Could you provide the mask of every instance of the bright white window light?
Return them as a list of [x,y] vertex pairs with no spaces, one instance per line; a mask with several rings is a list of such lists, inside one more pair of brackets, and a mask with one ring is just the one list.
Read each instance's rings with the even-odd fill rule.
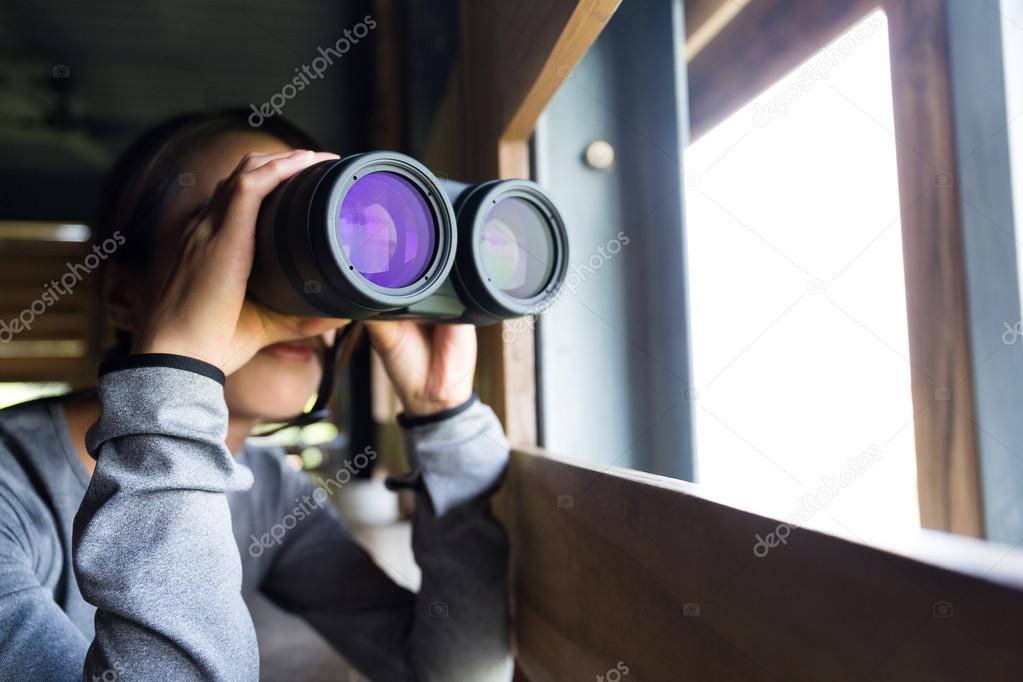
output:
[[867,540],[893,540],[919,529],[912,400],[887,27],[884,14],[877,11],[689,147],[685,157],[694,373],[698,481],[771,515]]

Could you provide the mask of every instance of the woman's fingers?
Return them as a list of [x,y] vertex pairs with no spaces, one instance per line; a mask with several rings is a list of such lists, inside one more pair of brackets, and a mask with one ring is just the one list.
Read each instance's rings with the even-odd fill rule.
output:
[[[207,210],[200,214],[180,249],[178,264],[165,284],[163,298],[140,336],[142,352],[174,352],[199,358],[217,364],[228,374],[246,361],[263,346],[280,341],[315,335],[329,328],[323,321],[311,325],[312,331],[305,331],[308,322],[282,316],[254,307],[244,299],[255,250],[255,228],[262,200],[283,181],[311,165],[338,157],[334,154],[298,150],[293,152],[251,155],[242,160],[231,175],[217,189]],[[329,323],[335,329],[347,322],[335,320]]]
[[395,323],[388,321],[367,321],[365,324],[370,335],[371,341],[374,347],[381,351],[387,351],[395,346],[399,337],[400,332]]
[[424,330],[420,325],[408,320],[394,320],[390,321],[367,321],[366,325],[373,346],[380,354],[387,355],[393,353],[406,343],[410,334],[421,338],[424,334]]
[[378,353],[404,407],[409,414],[431,414],[464,402],[471,395],[476,353],[475,329],[467,325],[444,324],[422,325],[409,320],[393,321],[367,321],[367,325],[374,348]]
[[308,167],[320,162],[339,158],[337,154],[299,150],[286,155],[247,161],[255,167],[237,174],[229,183],[230,197],[225,208],[222,225],[216,236],[220,240],[228,242],[236,248],[242,248],[252,244],[257,217],[262,200],[282,182]]
[[211,289],[231,287],[240,303],[251,271],[255,246],[255,228],[262,200],[282,182],[307,167],[326,160],[338,158],[336,154],[300,150],[295,152],[252,156],[240,164],[235,175],[225,183],[220,203],[221,211],[214,210],[205,220],[213,226],[210,240],[209,263],[200,276],[212,280]]
[[218,181],[211,197],[198,215],[199,222],[212,223],[204,219],[212,215],[222,218],[227,206],[230,201],[236,178],[243,173],[254,170],[273,160],[290,157],[299,153],[305,153],[307,150],[290,150],[285,152],[257,153],[250,153],[245,155],[228,176]]

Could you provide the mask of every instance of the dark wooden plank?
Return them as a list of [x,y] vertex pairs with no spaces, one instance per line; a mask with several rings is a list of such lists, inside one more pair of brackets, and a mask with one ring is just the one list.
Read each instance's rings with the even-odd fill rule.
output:
[[1023,557],[1020,552],[966,538],[929,533],[916,546],[882,550],[806,529],[793,529],[786,540],[759,558],[753,551],[758,539],[776,530],[779,523],[708,497],[697,485],[617,469],[603,470],[544,457],[534,452],[514,452],[505,501],[513,551],[514,604],[519,663],[533,682],[592,679],[621,664],[630,668],[627,680],[1017,680],[1023,657],[1018,635],[1023,624]]
[[684,3],[685,28],[686,38],[685,51],[686,61],[690,61],[705,47],[749,4],[750,0],[689,0]]
[[40,286],[53,280],[58,280],[69,271],[64,258],[43,258],[4,253],[0,255],[0,281],[27,285]]
[[82,258],[92,252],[92,244],[77,242],[49,241],[42,241],[19,239],[5,239],[0,231],[0,252],[5,258],[10,257],[22,258],[27,257],[36,257],[56,260],[67,259],[75,263],[80,262]]
[[32,358],[0,359],[0,382],[63,382],[70,383],[74,389],[94,386],[98,364],[93,358],[84,358]]
[[[50,310],[34,319],[30,330],[26,330],[16,335],[18,340],[48,340],[71,339],[86,340],[93,324],[91,316],[84,312],[67,312],[60,310]],[[10,325],[11,317],[6,317],[0,314],[0,322]]]
[[879,4],[879,0],[753,0],[688,62],[691,139],[694,141],[851,27]]
[[892,81],[900,197],[914,407],[919,499],[922,524],[927,527],[980,537],[984,532],[980,491],[977,438],[974,426],[976,410],[971,375],[971,364],[959,190],[953,179],[956,160],[946,21],[941,0],[901,0],[887,5],[892,63]]

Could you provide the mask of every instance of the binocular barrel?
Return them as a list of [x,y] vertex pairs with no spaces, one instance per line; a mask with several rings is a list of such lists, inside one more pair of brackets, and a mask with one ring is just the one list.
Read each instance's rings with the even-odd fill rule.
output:
[[249,294],[269,307],[285,314],[362,319],[414,319],[456,321],[482,325],[542,311],[558,293],[567,272],[568,240],[563,220],[549,196],[537,184],[523,180],[496,180],[474,185],[438,179],[424,166],[406,155],[389,152],[372,152],[313,165],[283,183],[263,201],[257,225],[256,257],[249,283]]

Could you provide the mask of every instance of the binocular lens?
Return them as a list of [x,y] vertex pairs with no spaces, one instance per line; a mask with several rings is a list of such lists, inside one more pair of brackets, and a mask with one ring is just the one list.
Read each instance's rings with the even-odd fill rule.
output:
[[481,264],[490,283],[510,296],[522,299],[532,298],[545,289],[550,281],[557,260],[554,251],[552,231],[547,220],[533,203],[519,197],[509,197],[500,200],[490,211],[481,230],[479,247]]
[[385,172],[374,172],[357,179],[347,193],[341,204],[337,225],[339,243],[351,267],[369,282],[383,288],[398,289],[410,286],[425,275],[434,257],[438,230],[433,214],[422,193],[408,181],[395,173]]
[[251,296],[276,311],[292,315],[390,319],[409,318],[486,324],[542,311],[562,285],[567,269],[568,239],[558,208],[541,188],[526,180],[497,180],[471,185],[438,179],[418,161],[394,152],[369,152],[311,166],[281,184],[263,202],[257,223],[256,255],[248,285]]

